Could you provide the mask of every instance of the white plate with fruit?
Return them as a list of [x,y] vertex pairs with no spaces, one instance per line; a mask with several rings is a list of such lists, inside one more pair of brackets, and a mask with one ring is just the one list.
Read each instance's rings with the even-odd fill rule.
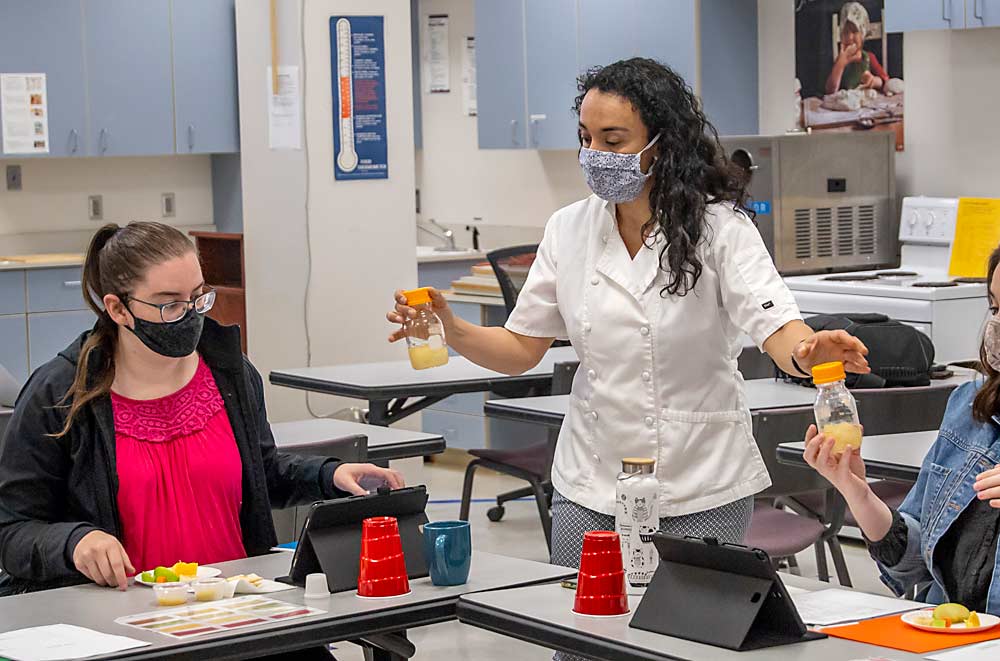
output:
[[200,566],[196,563],[187,563],[179,562],[171,567],[160,567],[137,574],[134,578],[135,584],[144,585],[150,587],[158,583],[168,583],[177,582],[190,583],[198,579],[213,578],[221,575],[221,570],[211,567]]
[[971,612],[964,606],[957,604],[943,604],[934,609],[927,609],[905,613],[901,617],[902,621],[909,625],[921,630],[936,633],[966,634],[986,631],[995,627],[1000,623],[1000,617],[988,614]]

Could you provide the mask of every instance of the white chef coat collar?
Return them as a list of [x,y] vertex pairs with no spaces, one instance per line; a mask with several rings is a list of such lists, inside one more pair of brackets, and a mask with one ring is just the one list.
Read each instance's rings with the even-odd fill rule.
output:
[[616,218],[616,206],[614,202],[604,201],[603,207],[606,212],[602,224],[601,239],[604,245],[595,265],[596,270],[613,281],[637,299],[650,288],[660,275],[660,253],[662,249],[663,235],[659,228],[646,240],[645,245],[636,255],[634,259],[631,258],[618,229]]

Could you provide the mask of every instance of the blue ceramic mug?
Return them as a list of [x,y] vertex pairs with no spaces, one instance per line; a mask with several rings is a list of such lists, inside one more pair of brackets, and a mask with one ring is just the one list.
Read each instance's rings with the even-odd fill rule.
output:
[[466,583],[469,575],[472,551],[470,525],[467,521],[441,521],[424,524],[424,549],[433,585],[452,586]]

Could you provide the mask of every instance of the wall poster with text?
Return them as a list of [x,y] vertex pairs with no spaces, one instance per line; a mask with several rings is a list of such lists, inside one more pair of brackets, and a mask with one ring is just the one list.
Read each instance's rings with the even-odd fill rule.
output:
[[384,16],[332,16],[330,20],[332,91],[334,106],[334,174],[336,180],[377,179],[388,179],[388,164],[386,110]]
[[903,34],[886,34],[883,19],[883,0],[792,0],[795,4],[796,107],[799,127],[816,131],[890,131],[895,133],[897,150],[903,150],[904,133]]

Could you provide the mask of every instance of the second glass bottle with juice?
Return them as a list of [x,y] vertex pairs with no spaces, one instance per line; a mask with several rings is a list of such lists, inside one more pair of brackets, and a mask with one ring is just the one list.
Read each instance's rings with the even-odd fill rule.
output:
[[835,442],[833,455],[841,455],[849,446],[860,452],[862,442],[862,432],[855,400],[845,383],[846,377],[843,363],[834,362],[818,365],[812,368],[813,381],[818,391],[814,408],[817,427],[820,433],[833,438]]

